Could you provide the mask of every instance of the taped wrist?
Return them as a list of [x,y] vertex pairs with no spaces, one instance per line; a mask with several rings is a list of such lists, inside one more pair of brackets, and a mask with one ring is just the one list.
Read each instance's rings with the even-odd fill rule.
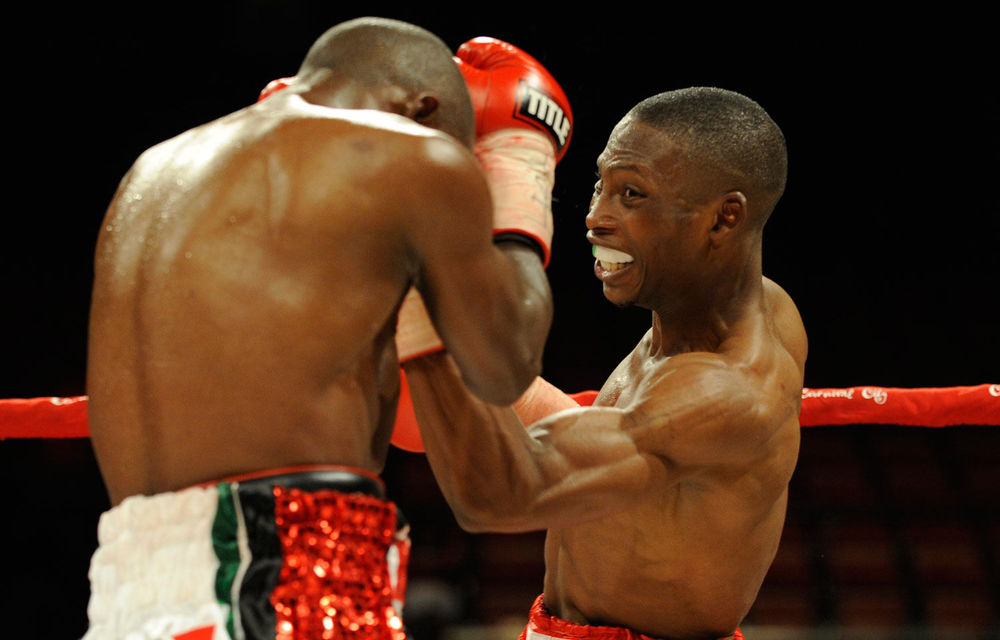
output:
[[547,258],[547,254],[543,246],[538,241],[531,237],[518,233],[509,231],[494,234],[493,242],[498,245],[502,243],[515,243],[527,247],[537,254],[544,265]]
[[548,138],[539,132],[520,129],[508,129],[488,134],[476,142],[474,152],[483,170],[490,188],[494,210],[494,234],[500,236],[514,234],[533,239],[543,251],[543,265],[548,265],[553,229],[551,204],[555,167],[554,149]]

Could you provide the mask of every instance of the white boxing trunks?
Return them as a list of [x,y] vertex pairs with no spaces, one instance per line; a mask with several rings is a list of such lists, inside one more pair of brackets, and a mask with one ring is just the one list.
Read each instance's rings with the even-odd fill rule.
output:
[[306,469],[277,470],[159,495],[131,497],[101,516],[98,528],[99,545],[91,561],[90,627],[83,640],[284,640],[333,637],[346,639],[403,640],[406,636],[401,617],[410,539],[394,504],[385,500],[380,479],[352,469],[313,467]]

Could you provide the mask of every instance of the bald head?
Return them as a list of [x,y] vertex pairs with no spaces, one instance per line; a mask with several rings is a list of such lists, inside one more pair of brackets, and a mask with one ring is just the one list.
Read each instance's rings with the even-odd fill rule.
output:
[[787,152],[784,136],[776,124],[758,103],[738,93],[717,88],[694,87],[654,95],[637,104],[627,116],[654,127],[666,135],[683,150],[687,160],[702,179],[701,187],[712,192],[742,191],[750,201],[753,217],[759,225],[763,225],[783,193],[787,174]]
[[373,89],[390,86],[401,88],[410,96],[433,95],[439,108],[430,124],[468,144],[474,137],[475,119],[465,82],[452,57],[452,53],[443,41],[427,30],[405,22],[381,18],[367,17],[344,22],[329,29],[314,42],[301,65],[296,77],[307,78],[316,71],[330,70],[337,76],[348,78],[362,88]]

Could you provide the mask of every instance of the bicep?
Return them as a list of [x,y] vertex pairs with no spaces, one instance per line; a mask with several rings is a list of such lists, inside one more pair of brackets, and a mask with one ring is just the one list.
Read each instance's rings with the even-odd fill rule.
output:
[[644,449],[633,437],[629,427],[631,418],[628,413],[612,407],[588,407],[561,411],[533,424],[527,431],[537,451],[533,459],[537,485],[530,495],[531,515],[548,526],[562,526],[602,516],[647,501],[651,492],[660,492],[669,478],[669,469],[660,457]]
[[605,407],[569,409],[550,415],[527,429],[512,408],[493,405],[473,397],[459,379],[451,359],[442,353],[407,362],[405,367],[427,456],[438,483],[462,526],[473,531],[528,531],[579,522],[621,509],[647,497],[664,473],[660,462],[639,449],[622,427],[626,415],[617,409]]

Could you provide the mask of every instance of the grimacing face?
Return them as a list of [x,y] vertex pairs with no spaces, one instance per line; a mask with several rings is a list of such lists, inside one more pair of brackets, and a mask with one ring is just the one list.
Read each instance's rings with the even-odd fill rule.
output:
[[707,249],[703,240],[705,225],[711,226],[706,203],[695,202],[686,194],[691,191],[683,160],[683,150],[665,134],[651,126],[627,117],[615,127],[597,161],[598,176],[587,217],[588,239],[595,247],[595,275],[602,282],[605,298],[620,306],[634,305],[655,310],[674,305],[676,300],[700,281],[698,267]]

